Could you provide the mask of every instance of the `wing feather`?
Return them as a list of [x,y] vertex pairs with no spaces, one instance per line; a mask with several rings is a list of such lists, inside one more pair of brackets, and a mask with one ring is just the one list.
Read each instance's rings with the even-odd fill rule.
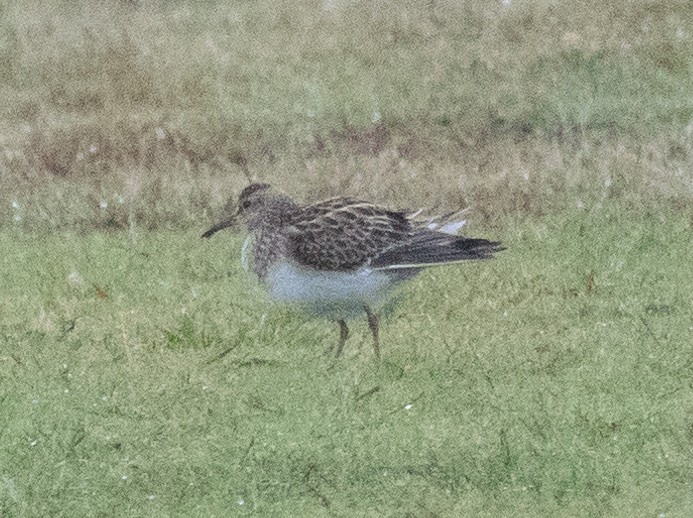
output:
[[414,268],[446,264],[470,260],[479,260],[491,258],[495,252],[503,251],[500,242],[477,238],[469,238],[447,234],[437,231],[423,230],[415,234],[407,243],[385,251],[372,260],[371,266],[376,269],[391,269]]
[[381,253],[407,240],[414,229],[404,213],[381,208],[369,203],[347,198],[335,198],[302,209],[293,220],[289,240],[294,256],[299,263],[322,270],[344,271],[354,269],[367,264]]
[[289,233],[289,246],[295,259],[301,264],[321,270],[346,271],[365,266],[383,270],[415,268],[490,258],[494,253],[503,249],[498,242],[455,235],[464,222],[459,219],[459,211],[436,217],[421,218],[420,212],[388,210],[370,203],[348,198],[333,198],[322,202],[301,208],[293,218]]

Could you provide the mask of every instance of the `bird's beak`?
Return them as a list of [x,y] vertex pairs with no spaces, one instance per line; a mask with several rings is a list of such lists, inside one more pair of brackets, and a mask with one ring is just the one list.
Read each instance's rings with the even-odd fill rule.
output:
[[208,238],[217,232],[223,229],[236,226],[238,219],[237,214],[235,214],[230,217],[213,226],[208,230],[200,237],[204,238]]

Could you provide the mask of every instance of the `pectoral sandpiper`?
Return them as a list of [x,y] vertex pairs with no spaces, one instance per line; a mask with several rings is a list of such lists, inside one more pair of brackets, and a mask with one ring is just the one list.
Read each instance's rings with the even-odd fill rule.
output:
[[435,218],[423,218],[420,212],[389,210],[370,203],[341,196],[310,205],[299,205],[287,196],[274,192],[268,184],[255,183],[248,186],[239,194],[236,213],[211,228],[201,236],[207,238],[220,230],[241,223],[248,232],[242,255],[243,264],[255,274],[274,300],[297,305],[311,314],[335,320],[341,329],[335,357],[340,357],[349,333],[346,320],[365,312],[372,335],[375,355],[379,357],[379,319],[376,312],[385,303],[395,287],[403,281],[410,279],[426,267],[488,258],[501,249],[500,243],[484,239],[460,237],[456,233],[465,222],[453,219],[454,214]]

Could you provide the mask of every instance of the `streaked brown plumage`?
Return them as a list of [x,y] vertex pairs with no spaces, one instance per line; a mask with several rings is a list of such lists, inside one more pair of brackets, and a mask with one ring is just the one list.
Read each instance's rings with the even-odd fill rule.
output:
[[440,226],[453,220],[454,213],[438,218],[423,219],[419,213],[386,209],[371,203],[345,197],[334,198],[303,207],[284,195],[274,193],[268,184],[251,184],[239,194],[237,213],[209,229],[202,237],[208,237],[240,220],[254,239],[252,270],[277,299],[298,302],[311,307],[310,312],[330,315],[339,322],[341,331],[336,355],[341,353],[348,331],[345,320],[358,307],[367,313],[376,351],[378,355],[378,318],[371,310],[371,303],[381,304],[383,295],[400,282],[412,277],[424,267],[476,259],[485,259],[501,249],[499,242],[467,238],[438,231]]

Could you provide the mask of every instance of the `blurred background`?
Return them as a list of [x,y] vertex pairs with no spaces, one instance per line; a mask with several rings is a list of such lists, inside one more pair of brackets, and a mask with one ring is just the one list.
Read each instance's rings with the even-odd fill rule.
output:
[[271,1],[19,1],[7,0],[0,7],[0,226],[29,229],[186,228],[206,225],[250,178],[271,183],[304,201],[345,193],[396,206],[468,207],[479,223],[576,209],[591,210],[613,202],[637,210],[690,210],[693,186],[693,3],[686,1],[617,0],[573,2],[542,0],[445,1],[359,0]]

